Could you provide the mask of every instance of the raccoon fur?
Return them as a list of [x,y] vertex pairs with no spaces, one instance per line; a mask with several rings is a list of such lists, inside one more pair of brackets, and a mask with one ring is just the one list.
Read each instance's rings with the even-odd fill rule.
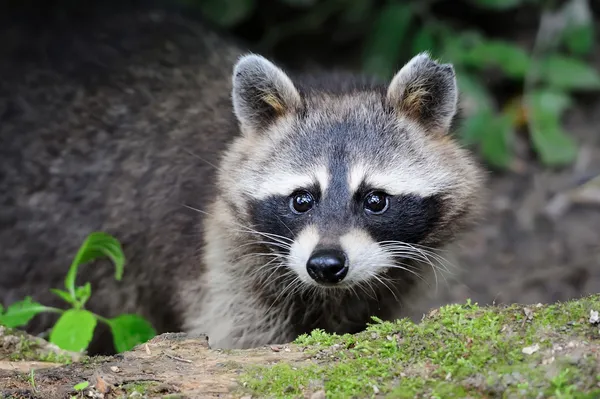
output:
[[[86,22],[84,30],[32,37],[8,50],[0,62],[0,209],[0,302],[6,306],[28,295],[49,306],[64,306],[48,289],[60,288],[72,257],[86,235],[95,230],[110,233],[122,242],[127,262],[122,282],[116,282],[108,260],[82,266],[77,283],[92,282],[89,309],[108,318],[123,313],[137,313],[149,319],[159,332],[207,333],[212,348],[242,348],[287,342],[316,328],[340,334],[362,331],[374,315],[386,320],[402,316],[404,299],[419,294],[419,279],[431,273],[436,250],[455,240],[474,221],[480,203],[481,173],[474,160],[453,139],[450,126],[457,111],[458,94],[453,67],[420,54],[405,64],[389,82],[343,74],[293,75],[266,58],[249,52],[214,30],[173,13],[140,11],[105,16]],[[90,353],[112,352],[107,329],[99,328]],[[51,327],[57,315],[45,314],[36,317],[26,329],[37,334]],[[22,49],[35,38],[39,52],[23,55]]]

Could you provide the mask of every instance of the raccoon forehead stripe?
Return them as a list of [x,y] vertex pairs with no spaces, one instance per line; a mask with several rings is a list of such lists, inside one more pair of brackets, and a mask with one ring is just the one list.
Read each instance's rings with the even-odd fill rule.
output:
[[442,170],[430,170],[431,168],[426,165],[412,164],[407,163],[388,170],[374,171],[373,168],[368,168],[363,164],[354,165],[350,170],[348,177],[348,184],[351,192],[356,192],[363,183],[374,189],[383,190],[392,195],[413,194],[424,197],[436,194],[447,188],[450,182],[449,176]]
[[252,196],[257,199],[264,199],[273,196],[281,195],[286,196],[299,189],[319,184],[321,192],[325,192],[329,184],[330,177],[327,168],[323,166],[312,170],[312,173],[300,174],[289,171],[285,171],[277,173],[266,173],[267,177],[259,185],[257,192],[253,192]]

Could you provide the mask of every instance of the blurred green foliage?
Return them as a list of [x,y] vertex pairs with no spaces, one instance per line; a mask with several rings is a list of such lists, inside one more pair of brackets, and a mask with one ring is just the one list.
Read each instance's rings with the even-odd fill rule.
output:
[[[462,95],[464,123],[458,134],[464,143],[479,148],[481,154],[491,166],[501,169],[510,168],[514,160],[514,140],[517,133],[524,133],[541,162],[549,166],[563,166],[573,162],[577,154],[577,145],[562,125],[562,115],[574,104],[573,96],[580,92],[600,89],[600,74],[587,60],[594,48],[595,28],[589,0],[550,1],[540,0],[463,0],[461,6],[478,13],[491,13],[504,19],[508,38],[487,36],[481,26],[433,11],[433,7],[444,0],[371,1],[367,0],[279,0],[268,2],[256,0],[180,0],[200,8],[209,19],[223,27],[231,29],[245,23],[261,22],[262,36],[257,40],[259,48],[268,51],[295,36],[322,34],[324,28],[334,23],[336,36],[358,36],[361,47],[359,69],[388,79],[401,64],[418,52],[427,51],[439,60],[454,63]],[[524,10],[535,17],[535,30],[528,35],[532,40],[515,41],[510,11]],[[520,88],[506,99],[498,95],[491,83]],[[293,15],[278,15],[277,3],[294,11]],[[323,42],[335,41],[323,35]]]

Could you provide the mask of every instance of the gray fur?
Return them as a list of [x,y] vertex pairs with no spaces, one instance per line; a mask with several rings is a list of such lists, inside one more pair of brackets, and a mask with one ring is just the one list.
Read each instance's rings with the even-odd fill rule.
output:
[[273,104],[281,108],[280,113],[296,109],[301,106],[301,99],[292,82],[282,70],[261,56],[252,54],[243,56],[236,64],[233,73],[233,85],[232,96],[234,112],[240,123],[254,130],[265,129],[272,119],[277,116],[278,110],[273,108]]
[[[277,176],[325,169],[330,191],[346,201],[347,177],[353,165],[364,165],[367,174],[390,173],[408,190],[428,190],[444,197],[443,214],[437,226],[421,244],[438,248],[466,229],[476,212],[481,175],[467,153],[438,131],[446,130],[455,110],[454,76],[432,61],[408,65],[395,87],[369,80],[326,77],[319,79],[289,78],[281,69],[258,55],[244,56],[235,45],[197,23],[163,12],[136,12],[106,16],[88,23],[84,33],[50,36],[32,61],[18,61],[17,52],[29,43],[29,39],[1,58],[0,109],[0,300],[5,306],[28,295],[50,306],[63,306],[47,289],[60,286],[75,251],[87,234],[98,229],[114,235],[123,243],[128,263],[122,283],[115,283],[109,263],[101,262],[81,268],[80,281],[92,281],[93,290],[89,308],[107,318],[125,312],[137,312],[150,319],[159,332],[183,330],[208,334],[215,347],[245,347],[287,341],[316,327],[341,333],[360,331],[373,314],[387,319],[400,315],[400,303],[416,286],[416,277],[396,268],[383,275],[395,284],[387,287],[369,282],[371,290],[321,290],[306,284],[298,285],[290,268],[268,269],[259,255],[270,252],[269,246],[259,243],[261,235],[247,230],[254,227],[252,203],[261,202],[261,187],[275,187],[286,182]],[[421,78],[432,84],[443,101],[422,103],[429,111],[420,119],[398,107],[402,87]],[[318,217],[334,240],[349,231],[348,218],[332,211]],[[36,333],[51,327],[54,315],[39,316],[27,329]],[[282,107],[272,114],[260,93],[272,94]],[[99,337],[91,351],[111,351],[105,337]]]

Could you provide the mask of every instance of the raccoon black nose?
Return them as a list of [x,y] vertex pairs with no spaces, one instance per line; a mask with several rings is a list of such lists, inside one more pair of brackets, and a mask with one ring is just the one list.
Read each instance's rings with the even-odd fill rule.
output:
[[348,272],[348,268],[346,255],[342,251],[333,249],[322,249],[313,252],[307,263],[307,272],[316,282],[334,284],[343,280]]

